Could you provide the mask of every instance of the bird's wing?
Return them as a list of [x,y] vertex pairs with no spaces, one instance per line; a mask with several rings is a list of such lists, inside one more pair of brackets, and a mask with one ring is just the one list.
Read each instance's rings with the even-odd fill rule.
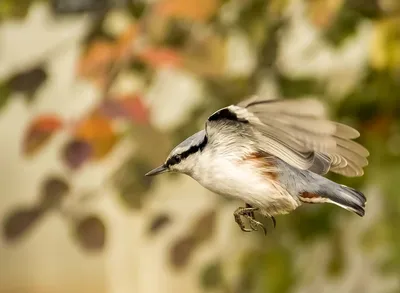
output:
[[360,136],[358,131],[346,125],[326,119],[325,109],[322,103],[315,99],[305,98],[293,100],[262,100],[255,96],[238,104],[221,109],[210,116],[206,124],[206,130],[208,134],[218,131],[225,120],[231,123],[238,123],[237,127],[246,125],[253,134],[252,139],[260,149],[265,151],[300,169],[313,171],[318,174],[325,174],[330,171],[350,177],[362,176],[364,172],[362,168],[368,165],[369,150],[352,140]]

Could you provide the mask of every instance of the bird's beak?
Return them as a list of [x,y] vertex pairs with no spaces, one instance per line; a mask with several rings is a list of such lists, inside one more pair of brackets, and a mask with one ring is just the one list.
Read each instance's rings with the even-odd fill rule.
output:
[[145,174],[145,176],[153,176],[161,174],[169,171],[169,169],[164,165],[162,165],[158,167]]

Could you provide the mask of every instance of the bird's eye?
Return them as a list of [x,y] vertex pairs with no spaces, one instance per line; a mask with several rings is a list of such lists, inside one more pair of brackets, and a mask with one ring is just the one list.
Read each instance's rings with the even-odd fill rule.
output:
[[180,163],[181,159],[182,159],[181,156],[182,155],[176,155],[172,157],[168,160],[167,164],[170,165],[174,165]]

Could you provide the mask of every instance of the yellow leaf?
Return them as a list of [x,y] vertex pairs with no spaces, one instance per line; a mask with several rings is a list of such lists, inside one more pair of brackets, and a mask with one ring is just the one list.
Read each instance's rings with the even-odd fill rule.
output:
[[155,12],[161,16],[169,18],[171,17],[201,22],[205,22],[211,18],[217,10],[219,6],[219,0],[204,0],[200,1],[192,0],[162,0],[157,3]]
[[371,51],[370,56],[370,60],[372,67],[381,70],[388,68],[398,68],[400,65],[400,20],[394,18],[392,19],[387,19],[377,22],[374,28],[373,36],[370,49]]

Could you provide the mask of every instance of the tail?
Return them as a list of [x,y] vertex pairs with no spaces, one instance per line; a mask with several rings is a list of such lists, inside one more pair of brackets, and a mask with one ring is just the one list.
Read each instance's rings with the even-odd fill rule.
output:
[[329,188],[325,188],[315,193],[303,192],[300,197],[303,202],[314,203],[331,203],[353,212],[362,217],[365,215],[365,207],[367,200],[363,193],[352,188],[334,183],[334,186],[329,185]]
[[365,206],[367,201],[365,195],[359,191],[349,187],[343,185],[339,185],[339,187],[337,191],[328,196],[330,202],[339,206],[345,209],[353,212],[362,217],[365,215]]

